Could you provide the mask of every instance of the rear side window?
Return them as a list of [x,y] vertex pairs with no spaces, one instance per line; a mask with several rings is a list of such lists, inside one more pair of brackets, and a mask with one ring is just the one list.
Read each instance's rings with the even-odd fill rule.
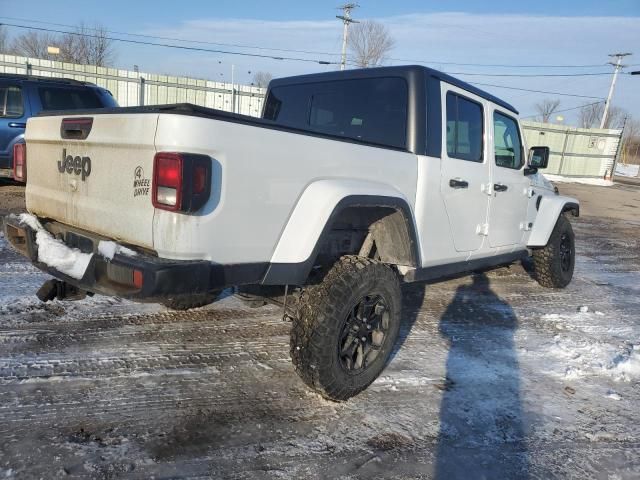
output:
[[97,94],[91,89],[66,88],[62,87],[38,87],[39,94],[43,110],[66,110],[85,109],[100,108],[104,106]]
[[264,118],[279,124],[315,132],[398,148],[406,148],[407,110],[407,85],[404,79],[395,77],[337,81],[276,87],[271,90],[265,106]]
[[24,106],[22,94],[20,87],[14,86],[0,86],[0,116],[7,118],[18,118],[24,116]]
[[514,169],[519,169],[523,166],[522,149],[520,135],[517,123],[514,119],[496,111],[494,114],[494,132],[495,154],[495,162],[497,166]]
[[448,91],[446,98],[447,153],[449,157],[459,159],[476,162],[483,162],[483,111],[482,106],[478,103]]

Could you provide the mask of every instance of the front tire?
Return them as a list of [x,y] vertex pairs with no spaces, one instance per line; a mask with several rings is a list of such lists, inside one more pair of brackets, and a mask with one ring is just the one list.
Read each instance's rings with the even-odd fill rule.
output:
[[344,256],[332,266],[320,283],[303,289],[291,310],[292,324],[290,346],[290,354],[296,371],[306,384],[325,398],[336,401],[343,401],[358,394],[372,383],[384,369],[397,339],[401,316],[401,293],[396,273],[387,265],[364,257]]
[[564,215],[560,215],[552,233],[546,246],[533,251],[533,261],[535,277],[539,284],[545,287],[552,288],[564,288],[571,282],[573,275],[575,264],[575,237],[570,222]]

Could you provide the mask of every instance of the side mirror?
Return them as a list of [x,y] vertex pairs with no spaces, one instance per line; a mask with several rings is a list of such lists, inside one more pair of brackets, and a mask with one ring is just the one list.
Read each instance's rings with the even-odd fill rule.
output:
[[531,148],[529,152],[529,160],[528,165],[533,168],[540,169],[547,168],[549,159],[550,151],[549,147],[545,146],[537,146]]

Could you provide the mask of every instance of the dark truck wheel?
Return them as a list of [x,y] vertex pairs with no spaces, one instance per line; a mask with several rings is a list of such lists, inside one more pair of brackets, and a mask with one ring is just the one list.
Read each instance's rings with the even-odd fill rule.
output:
[[552,233],[546,246],[542,248],[533,250],[533,261],[535,277],[539,284],[545,287],[554,288],[564,288],[569,284],[572,278],[575,264],[575,237],[570,222],[564,215],[560,215]]
[[219,294],[219,292],[212,293],[198,294],[180,296],[167,299],[162,302],[163,305],[173,310],[187,310],[204,306],[213,303]]
[[389,266],[367,258],[355,256],[344,256],[332,266],[320,283],[304,288],[291,309],[292,322],[290,352],[295,369],[305,383],[326,398],[335,401],[342,401],[356,395],[372,383],[383,370],[390,356],[398,334],[401,314],[401,292],[396,274]]

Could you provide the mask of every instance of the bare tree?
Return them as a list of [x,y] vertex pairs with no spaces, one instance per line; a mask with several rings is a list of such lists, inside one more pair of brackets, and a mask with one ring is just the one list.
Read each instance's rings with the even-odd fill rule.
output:
[[611,106],[609,109],[606,121],[605,122],[604,128],[611,129],[619,129],[623,127],[626,118],[628,114],[626,110],[616,106]]
[[18,36],[11,42],[10,49],[13,54],[27,57],[49,59],[48,46],[54,46],[58,43],[56,37],[46,32],[41,32],[29,31]]
[[113,63],[114,57],[113,41],[108,37],[108,33],[102,25],[97,24],[92,27],[87,27],[83,22],[77,27],[75,32],[63,34],[60,40],[60,59],[67,62],[93,65],[100,66],[107,66]]
[[560,104],[560,100],[556,99],[544,99],[544,100],[536,104],[535,107],[539,115],[538,119],[544,123],[548,123],[552,115],[558,108]]
[[[81,23],[73,33],[66,33],[59,35],[53,35],[46,32],[40,32],[30,31],[15,38],[10,47],[11,52],[20,55],[29,57],[63,61],[64,62],[103,66],[107,66],[113,63],[114,57],[113,41],[108,37],[108,33],[104,27],[100,25],[89,27]],[[60,48],[60,53],[56,55],[49,55],[48,50],[49,45]]]
[[[604,111],[604,102],[599,102],[597,103],[587,104],[582,107],[579,114],[579,123],[582,128],[598,128]],[[615,106],[610,106],[607,118],[605,122],[604,128],[611,129],[622,128],[626,114],[625,110]]]
[[253,79],[253,84],[258,87],[262,88],[266,88],[273,77],[271,73],[263,71],[259,71],[254,74]]
[[579,123],[580,127],[585,128],[594,128],[599,124],[604,108],[603,102],[593,103],[584,105],[580,110],[579,115]]
[[394,48],[395,42],[385,26],[378,22],[371,20],[366,20],[350,26],[348,41],[348,47],[353,56],[353,60],[357,66],[364,68],[371,67],[381,64],[390,51]]
[[622,146],[623,158],[626,163],[640,163],[637,154],[640,149],[640,120],[629,117],[624,127],[622,142]]

